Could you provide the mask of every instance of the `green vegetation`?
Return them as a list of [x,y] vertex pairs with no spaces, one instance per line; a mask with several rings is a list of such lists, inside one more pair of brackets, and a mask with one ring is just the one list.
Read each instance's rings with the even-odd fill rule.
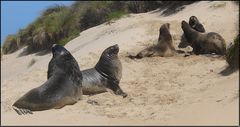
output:
[[[19,30],[16,36],[16,43],[18,48],[11,48],[10,46],[11,51],[19,49],[25,46],[28,46],[25,52],[28,52],[25,54],[33,53],[50,48],[53,43],[57,43],[63,45],[64,45],[70,40],[77,36],[80,32],[78,28],[80,28],[79,27],[75,20],[75,16],[71,11],[71,9],[61,5],[55,5],[42,12],[41,16],[37,18],[34,22],[29,25],[24,29]],[[3,48],[4,54],[13,53],[7,48],[6,47],[10,44],[8,43],[13,43],[13,41],[8,39],[7,41],[7,38],[5,42]]]
[[226,6],[226,2],[218,2],[220,3],[215,3],[210,6],[210,8],[218,8],[225,7]]
[[186,4],[192,3],[194,2],[182,2],[174,3],[170,2],[150,1],[76,1],[69,7],[61,5],[54,5],[43,11],[41,15],[33,22],[23,29],[19,30],[16,35],[10,35],[5,41],[2,48],[3,54],[8,54],[13,52],[26,46],[28,47],[21,54],[25,55],[45,50],[50,50],[53,43],[64,45],[71,40],[79,35],[80,32],[87,29],[101,24],[108,21],[116,20],[129,13],[140,13],[150,11],[156,9],[160,7],[165,8],[171,8],[165,13],[173,13],[168,11],[171,10],[175,10],[179,6]]
[[234,40],[234,44],[230,46],[227,50],[226,56],[226,60],[230,67],[233,68],[238,68],[239,70],[239,34]]
[[129,14],[125,11],[115,11],[117,12],[112,12],[108,14],[108,18],[107,16],[108,21],[111,20],[116,20],[120,18],[124,15]]
[[14,35],[8,35],[2,48],[2,52],[3,54],[7,54],[12,53],[18,49],[17,45],[16,36]]

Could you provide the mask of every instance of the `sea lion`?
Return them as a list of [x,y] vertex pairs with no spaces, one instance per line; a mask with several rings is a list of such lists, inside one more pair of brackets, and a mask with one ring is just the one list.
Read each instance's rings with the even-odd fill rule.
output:
[[193,53],[197,54],[195,55],[202,54],[209,54],[214,53],[220,55],[224,55],[226,52],[226,46],[225,41],[222,36],[217,33],[213,32],[205,33],[201,33],[197,31],[192,28],[191,27],[186,21],[182,21],[182,25],[181,26],[184,33],[186,39],[190,45],[193,49]]
[[[14,103],[13,106],[19,109],[26,109],[32,111],[38,111],[51,109],[55,108],[56,109],[63,107],[66,105],[70,105],[76,103],[80,98],[81,100],[82,90],[82,74],[79,67],[77,62],[71,54],[63,47],[59,45],[55,44],[52,47],[52,52],[53,56],[48,66],[48,80],[42,85],[29,91]],[[14,110],[18,112],[20,115],[25,113],[24,112],[20,113],[14,107]]]
[[162,25],[159,30],[159,36],[157,45],[154,45],[141,51],[135,56],[128,56],[131,58],[136,58],[140,59],[144,57],[151,57],[155,56],[168,57],[175,55],[176,51],[173,45],[173,42],[172,37],[169,31],[170,27],[170,24],[168,23],[166,23]]
[[95,66],[95,67],[90,69],[84,70],[82,71],[83,79],[82,85],[83,87],[83,94],[86,95],[102,93],[107,91],[107,89],[111,89],[114,93],[114,94],[124,96],[122,97],[126,97],[128,95],[127,94],[123,92],[119,85],[122,75],[122,67],[121,62],[118,57],[119,48],[117,44],[112,46],[111,46],[104,50],[98,62]]
[[204,33],[205,31],[204,27],[203,26],[199,21],[196,16],[191,16],[189,19],[189,25],[194,29],[199,32],[200,32]]
[[[203,26],[199,21],[196,16],[191,16],[189,19],[189,25],[194,29],[199,32],[205,33],[203,32],[205,32],[205,28]],[[178,46],[180,48],[185,48],[190,45],[187,41],[184,35],[184,33],[181,37],[181,41]]]

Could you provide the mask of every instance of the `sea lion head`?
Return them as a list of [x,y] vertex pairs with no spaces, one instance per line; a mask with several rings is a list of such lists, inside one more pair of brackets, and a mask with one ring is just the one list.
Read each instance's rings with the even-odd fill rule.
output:
[[83,84],[81,83],[82,79],[82,75],[80,69],[76,60],[75,59],[68,50],[67,50],[62,46],[57,44],[53,44],[52,48],[52,52],[53,56],[50,62],[49,61],[48,74],[48,78],[49,78],[53,75],[64,75],[70,77],[75,83],[76,81],[78,85],[79,85]]
[[161,42],[159,41],[164,40],[164,42],[172,41],[172,37],[169,31],[170,27],[170,24],[168,23],[166,23],[162,25],[159,30],[159,35],[158,42]]
[[182,28],[189,25],[184,19],[181,23],[181,26]]
[[116,43],[116,45],[111,46],[104,50],[104,52],[103,52],[101,57],[106,57],[110,58],[117,57],[119,51],[119,47]]
[[65,56],[69,56],[72,55],[68,52],[70,51],[68,51],[63,47],[59,45],[55,44],[53,44],[52,47],[52,53],[54,58],[58,57],[62,56],[60,57]]
[[205,32],[205,30],[203,26],[199,21],[196,16],[191,16],[189,19],[189,24],[191,27],[192,28],[197,31],[200,32]]
[[184,32],[186,32],[186,30],[195,30],[193,29],[192,29],[188,23],[184,20],[181,22],[181,27]]
[[196,16],[191,16],[189,19],[189,24],[192,28],[193,27],[197,24],[199,24],[199,22]]
[[170,28],[170,24],[168,23],[166,23],[162,25],[159,30],[160,35],[170,34],[169,30]]

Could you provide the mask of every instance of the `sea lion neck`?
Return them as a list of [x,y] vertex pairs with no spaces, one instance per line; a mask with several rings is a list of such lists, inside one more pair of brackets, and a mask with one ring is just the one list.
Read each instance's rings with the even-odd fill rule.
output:
[[182,29],[184,33],[184,35],[189,43],[191,43],[194,39],[195,38],[198,36],[198,32],[190,27],[190,25],[186,23],[183,23],[182,25]]

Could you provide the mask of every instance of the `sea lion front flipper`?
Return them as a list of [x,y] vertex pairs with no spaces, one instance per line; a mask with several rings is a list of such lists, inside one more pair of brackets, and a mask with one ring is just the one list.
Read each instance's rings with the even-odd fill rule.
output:
[[127,93],[123,92],[124,91],[120,88],[119,83],[119,81],[117,80],[109,80],[108,83],[108,88],[112,90],[114,93],[114,94],[123,96],[123,98],[127,97],[129,95]]

